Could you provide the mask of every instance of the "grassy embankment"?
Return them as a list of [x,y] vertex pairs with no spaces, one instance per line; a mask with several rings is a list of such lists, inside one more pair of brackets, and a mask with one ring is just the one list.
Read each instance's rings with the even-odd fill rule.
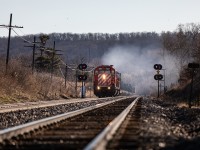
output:
[[48,73],[42,73],[36,72],[32,75],[31,66],[27,67],[27,64],[22,61],[19,59],[11,59],[9,62],[9,67],[6,74],[5,67],[5,63],[1,58],[0,61],[1,64],[0,69],[0,104],[5,103],[12,103],[16,102],[33,101],[44,100],[59,99],[65,97],[74,97],[74,92],[73,88],[68,85],[65,89],[64,79],[60,77],[53,76],[53,78],[50,77],[52,76]]

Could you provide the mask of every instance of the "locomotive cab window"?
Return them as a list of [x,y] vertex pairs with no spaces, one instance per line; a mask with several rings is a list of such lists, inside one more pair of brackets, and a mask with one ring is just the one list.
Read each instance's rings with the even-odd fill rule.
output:
[[105,71],[106,74],[110,74],[110,71]]
[[102,70],[98,72],[100,73],[98,74],[101,74],[105,72]]
[[111,72],[110,73],[110,68],[106,68],[105,73],[110,74]]
[[104,73],[108,74],[112,73],[110,72],[110,68],[99,68],[98,70],[100,71],[96,73],[103,74]]

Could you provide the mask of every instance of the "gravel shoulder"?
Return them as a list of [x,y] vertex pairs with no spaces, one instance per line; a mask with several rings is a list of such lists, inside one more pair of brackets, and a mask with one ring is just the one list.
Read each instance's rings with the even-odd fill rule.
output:
[[150,99],[144,98],[142,102],[143,104],[142,106],[144,111],[141,112],[141,121],[145,122],[145,126],[141,127],[143,131],[143,133],[141,133],[141,138],[143,138],[143,141],[149,140],[152,141],[157,141],[158,144],[156,149],[200,149],[200,143],[198,142],[200,138],[200,109],[198,108],[192,108],[192,109],[184,107],[181,108],[176,105],[173,103],[168,102],[164,100]]

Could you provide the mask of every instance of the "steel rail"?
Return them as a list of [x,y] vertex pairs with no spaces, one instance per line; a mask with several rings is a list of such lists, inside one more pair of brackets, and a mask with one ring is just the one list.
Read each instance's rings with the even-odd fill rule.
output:
[[39,120],[28,123],[14,127],[9,128],[2,130],[0,130],[0,143],[4,141],[5,139],[9,139],[18,135],[26,133],[34,130],[38,128],[52,124],[78,115],[95,109],[105,106],[118,101],[124,100],[132,97],[124,97],[119,99],[110,101],[105,103],[102,103],[92,106],[80,109],[75,111],[69,112],[62,114],[51,117],[46,118]]
[[138,97],[121,113],[111,122],[110,122],[108,126],[92,140],[84,149],[85,150],[105,150],[106,148],[107,143],[111,140],[113,136],[116,132],[128,114],[133,107],[141,97]]
[[[64,100],[60,100],[54,101],[47,103],[44,101],[40,102],[26,103],[20,104],[20,105],[16,103],[14,104],[5,104],[1,106],[0,107],[0,113],[12,112],[14,111],[23,110],[27,110],[31,109],[47,107],[52,106],[62,105],[66,104],[70,104],[80,102],[94,101],[100,99],[98,98],[90,98],[86,99],[72,99],[69,101]],[[107,97],[107,98],[108,99],[112,99],[112,97]],[[100,100],[107,99],[105,98],[99,98],[102,99]],[[46,103],[43,103],[44,102]]]

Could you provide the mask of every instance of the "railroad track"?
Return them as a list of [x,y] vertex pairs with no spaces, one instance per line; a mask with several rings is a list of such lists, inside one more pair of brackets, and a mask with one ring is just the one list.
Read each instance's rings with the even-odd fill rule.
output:
[[[142,108],[141,105],[141,101],[139,101],[137,105],[136,104],[135,109],[131,109],[129,113],[121,125],[121,126],[118,131],[113,138],[109,142],[106,146],[106,149],[150,149],[153,147],[148,147],[147,144],[148,142],[143,139],[140,139],[140,136],[142,132],[141,127],[143,124],[141,120],[140,121]],[[155,143],[157,144],[157,142],[152,142]],[[149,140],[149,139],[150,138],[146,139]],[[155,146],[158,147],[157,145]]]
[[[79,110],[56,116],[33,122],[15,127],[7,129],[0,131],[0,149],[58,149],[56,148],[63,149],[105,149],[109,144],[115,134],[124,123],[126,124],[127,116],[130,112],[134,110],[133,107],[136,107],[137,101],[141,98],[128,97],[130,98],[121,98],[117,100],[89,107]],[[119,144],[115,144],[113,145],[119,146]],[[112,149],[112,143],[111,146]]]
[[[44,101],[32,102],[15,103],[11,104],[2,104],[0,107],[0,113],[10,112],[21,110],[26,110],[30,109],[41,108],[53,106],[60,105],[76,103],[81,102],[95,101],[99,99],[97,98],[87,98],[83,99],[79,99],[61,100],[59,100]],[[104,98],[103,98],[101,99],[106,99]]]

